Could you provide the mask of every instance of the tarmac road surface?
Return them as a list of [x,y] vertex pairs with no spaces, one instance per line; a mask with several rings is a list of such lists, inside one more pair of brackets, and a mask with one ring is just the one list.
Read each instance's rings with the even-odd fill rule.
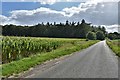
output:
[[70,56],[64,59],[57,61],[58,62],[53,61],[45,65],[37,67],[35,70],[34,68],[30,74],[30,72],[25,76],[23,77],[32,78],[118,78],[118,59],[112,51],[107,45],[105,40],[103,41],[101,41],[97,43],[82,51],[77,52]]

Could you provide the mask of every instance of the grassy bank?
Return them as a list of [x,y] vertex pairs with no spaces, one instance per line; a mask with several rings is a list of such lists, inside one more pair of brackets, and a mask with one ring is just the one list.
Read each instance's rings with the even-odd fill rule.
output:
[[120,40],[107,40],[107,42],[108,46],[113,50],[114,53],[115,51],[116,55],[120,57]]
[[[84,49],[96,43],[97,42],[99,41],[88,41],[77,39],[61,39],[67,42],[65,43],[67,44],[64,44],[55,50],[53,50],[50,52],[38,52],[34,55],[32,55],[28,57],[15,61],[9,62],[11,63],[4,64],[0,67],[2,67],[2,76],[7,76],[7,77],[11,75],[20,73],[20,72],[28,70],[30,68],[36,66],[34,65],[42,64],[42,63],[51,59],[59,58],[59,57],[70,54],[77,51]],[[59,39],[60,41],[62,40],[60,39]]]

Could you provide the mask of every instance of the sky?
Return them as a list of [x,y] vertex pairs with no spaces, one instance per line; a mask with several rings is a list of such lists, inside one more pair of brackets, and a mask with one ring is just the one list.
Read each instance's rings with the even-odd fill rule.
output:
[[87,23],[92,23],[92,25],[100,25],[105,26],[106,30],[109,32],[118,32],[118,24],[118,4],[118,0],[85,0],[79,1],[81,0],[76,0],[76,2],[72,0],[61,0],[63,1],[57,0],[21,0],[5,0],[3,1],[2,2],[2,14],[0,14],[1,24],[3,25],[7,24],[24,25],[35,25],[42,22],[46,23],[47,22],[64,22],[67,20],[71,21],[75,21],[77,22],[83,20],[81,19],[85,19]]

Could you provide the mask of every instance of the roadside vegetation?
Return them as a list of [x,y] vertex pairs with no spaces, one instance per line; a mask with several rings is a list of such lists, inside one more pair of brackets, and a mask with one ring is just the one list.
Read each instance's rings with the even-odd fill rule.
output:
[[89,31],[86,35],[86,39],[89,40],[104,40],[105,38],[105,36],[103,32],[101,31],[97,31],[96,33],[94,32]]
[[3,65],[5,63],[10,63],[8,62],[19,60],[26,57],[30,57],[29,56],[37,54],[37,52],[41,53],[42,52],[49,52],[58,48],[61,46],[66,44],[67,43],[73,42],[75,40],[67,40],[67,41],[63,39],[64,40],[58,39],[40,38],[24,37],[10,37],[6,36],[8,37],[3,37],[2,46],[2,61]]
[[120,57],[120,40],[107,40],[107,42],[108,46],[113,50],[114,53],[115,51],[116,55]]
[[[58,58],[62,56],[70,54],[74,52],[79,51],[88,47],[96,43],[97,41],[98,43],[98,40],[94,40],[94,41],[91,40],[87,41],[84,39],[66,39],[62,38],[64,39],[54,38],[35,38],[25,37],[27,38],[21,37],[22,38],[14,37],[3,37],[5,38],[9,38],[5,43],[3,40],[4,46],[8,46],[8,47],[3,49],[6,51],[7,50],[12,50],[9,53],[9,58],[5,58],[12,61],[8,62],[1,65],[2,69],[2,76],[7,76],[7,77],[11,75],[21,73],[19,72],[25,71],[36,65],[41,64],[46,61],[53,59]],[[44,44],[45,47],[41,49],[40,47],[38,52],[38,50],[35,51],[34,49],[35,46],[38,49],[37,47],[39,47],[38,45],[40,45],[43,44]],[[18,56],[13,56],[14,52],[16,52],[16,55],[27,55],[26,57],[22,56],[21,60]],[[8,57],[8,55],[5,56],[5,54],[7,54],[7,52],[5,53],[4,51],[4,57]],[[16,50],[17,48],[22,50],[20,52],[17,50]],[[27,49],[27,43],[30,42],[30,45],[29,43],[28,48]],[[27,54],[26,51],[29,52],[31,52],[29,56],[28,52]],[[23,42],[24,40],[24,45],[21,44],[23,44],[22,40]],[[13,58],[14,57],[15,57],[14,60],[12,60]],[[14,41],[11,43],[10,42],[10,41]],[[46,44],[43,42],[46,41]],[[12,45],[13,44],[15,44],[15,46]],[[33,45],[31,44],[36,43]],[[53,47],[57,46],[56,47],[56,48]],[[31,49],[30,50],[30,51],[29,50],[29,48]],[[41,42],[41,44],[40,43],[38,42]],[[32,47],[34,48],[30,48],[31,47]],[[10,43],[11,45],[10,47]],[[26,47],[25,45],[26,43]],[[49,49],[50,47],[50,51]],[[12,59],[10,59],[11,57]],[[8,44],[9,43],[9,46]],[[19,46],[16,46],[17,45]],[[17,59],[18,58],[20,59]]]

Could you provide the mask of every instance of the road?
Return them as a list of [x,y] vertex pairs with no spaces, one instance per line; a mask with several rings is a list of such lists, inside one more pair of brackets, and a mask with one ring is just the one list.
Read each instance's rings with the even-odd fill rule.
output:
[[82,51],[74,53],[74,54],[64,59],[60,60],[56,62],[52,61],[53,62],[48,62],[47,64],[40,66],[35,69],[34,69],[30,72],[25,75],[24,77],[31,78],[118,78],[118,60],[114,53],[109,49],[105,41],[101,41],[97,43]]

